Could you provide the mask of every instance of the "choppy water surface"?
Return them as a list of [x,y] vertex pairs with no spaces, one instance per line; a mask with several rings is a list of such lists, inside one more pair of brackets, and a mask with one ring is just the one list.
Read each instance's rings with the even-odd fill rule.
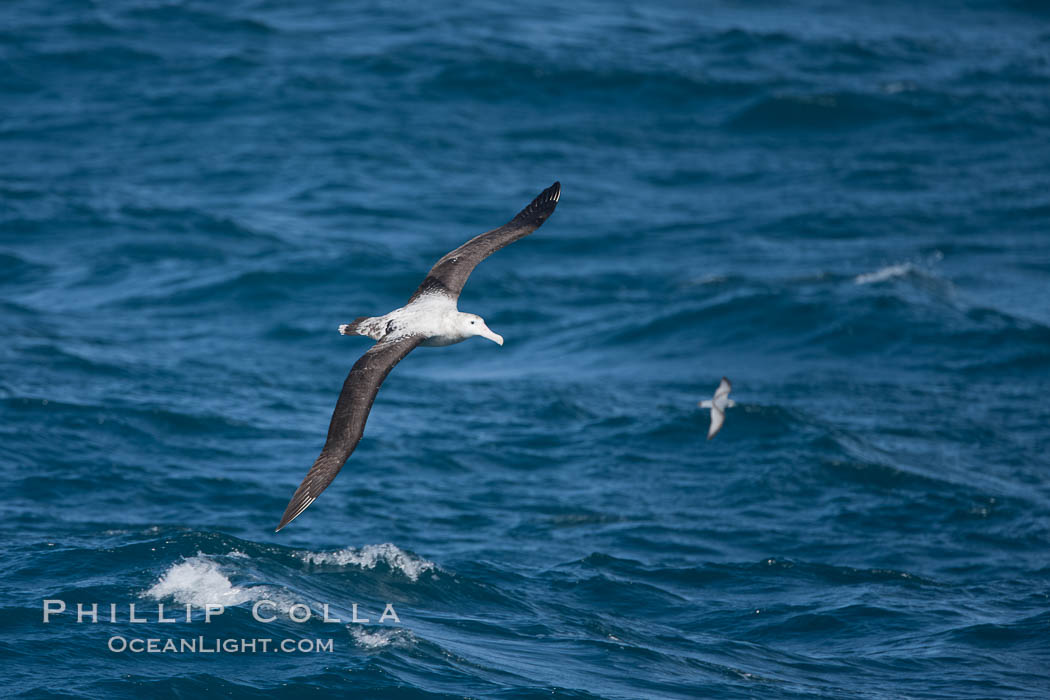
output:
[[[0,455],[4,692],[26,697],[301,697],[307,692],[415,697],[1045,697],[1050,691],[1050,400],[1050,18],[1036,3],[766,5],[417,5],[26,0],[0,6]],[[558,212],[533,236],[495,255],[475,272],[460,302],[508,339],[503,349],[480,340],[413,353],[384,384],[361,445],[332,487],[284,532],[271,531],[320,447],[342,379],[369,341],[338,336],[338,324],[402,304],[433,261],[468,237],[503,222],[556,178],[564,184]],[[108,651],[112,637],[333,639],[332,653],[157,654]],[[725,374],[739,403],[714,441],[697,406]],[[75,603],[120,604],[118,623],[76,624]],[[158,623],[157,606],[193,606],[191,622]],[[42,600],[63,599],[71,610],[43,625]],[[314,612],[306,624],[287,618],[296,602]],[[212,602],[227,609],[206,626],[201,607]],[[278,618],[265,624],[251,615],[260,600]],[[148,612],[147,623],[127,622],[128,603]],[[400,621],[377,621],[388,602]],[[323,604],[341,624],[319,620]]]

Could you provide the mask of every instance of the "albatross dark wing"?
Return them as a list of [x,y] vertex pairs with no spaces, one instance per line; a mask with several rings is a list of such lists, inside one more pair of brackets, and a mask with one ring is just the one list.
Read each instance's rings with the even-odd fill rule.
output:
[[411,298],[410,302],[426,292],[440,292],[457,299],[469,276],[477,264],[496,251],[533,232],[553,213],[560,196],[560,183],[556,182],[534,199],[530,204],[505,225],[477,236],[444,256],[432,267],[427,276]]
[[365,353],[353,366],[344,384],[332,417],[326,442],[321,453],[294,494],[283,515],[276,531],[281,529],[306,509],[333,480],[361,439],[366,421],[380,385],[395,365],[424,340],[422,336],[411,335],[388,341],[380,341]]

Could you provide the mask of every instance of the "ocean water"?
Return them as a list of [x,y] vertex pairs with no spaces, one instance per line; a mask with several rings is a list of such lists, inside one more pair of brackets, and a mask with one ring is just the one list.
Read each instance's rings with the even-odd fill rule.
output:
[[[24,698],[369,697],[438,698],[959,698],[1050,697],[1050,13],[1038,2],[841,3],[457,4],[21,0],[0,4],[0,664],[5,695]],[[370,341],[338,336],[338,324],[401,306],[436,258],[473,235],[503,223],[555,179],[564,187],[557,213],[535,234],[495,254],[475,271],[459,303],[507,339],[503,348],[481,340],[414,351],[382,387],[360,446],[329,490],[282,533],[272,529],[321,447],[342,379]],[[714,441],[698,404],[726,375],[738,403]],[[203,651],[222,640],[293,639],[292,651]],[[198,640],[196,651],[133,651],[133,640]],[[99,622],[77,621],[76,605],[99,604]],[[67,609],[43,623],[44,600],[61,600]]]

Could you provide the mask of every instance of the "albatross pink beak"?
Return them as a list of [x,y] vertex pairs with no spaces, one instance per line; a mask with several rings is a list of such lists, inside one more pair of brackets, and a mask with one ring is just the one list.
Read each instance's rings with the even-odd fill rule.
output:
[[501,346],[503,345],[504,341],[503,337],[497,334],[492,331],[486,326],[479,335]]

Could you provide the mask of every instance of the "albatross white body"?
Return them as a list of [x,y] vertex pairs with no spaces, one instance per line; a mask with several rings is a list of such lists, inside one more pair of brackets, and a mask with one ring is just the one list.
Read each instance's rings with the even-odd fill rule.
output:
[[445,346],[455,344],[477,335],[503,346],[503,337],[490,330],[480,316],[459,311],[456,300],[440,293],[425,293],[414,299],[407,305],[382,316],[365,318],[339,327],[339,333],[346,335],[355,334],[367,336],[376,340],[393,339],[407,335],[419,335],[425,338],[419,345],[426,346]]
[[418,346],[447,346],[479,335],[502,346],[503,338],[489,329],[481,316],[458,311],[458,298],[470,274],[476,265],[494,252],[533,232],[553,213],[560,197],[560,184],[555,182],[505,225],[477,236],[444,256],[436,263],[406,305],[382,316],[361,317],[338,328],[343,335],[363,335],[378,341],[353,366],[344,384],[331,419],[327,438],[321,453],[293,495],[277,527],[278,531],[304,511],[334,479],[361,439],[366,421],[380,385],[395,365]]

